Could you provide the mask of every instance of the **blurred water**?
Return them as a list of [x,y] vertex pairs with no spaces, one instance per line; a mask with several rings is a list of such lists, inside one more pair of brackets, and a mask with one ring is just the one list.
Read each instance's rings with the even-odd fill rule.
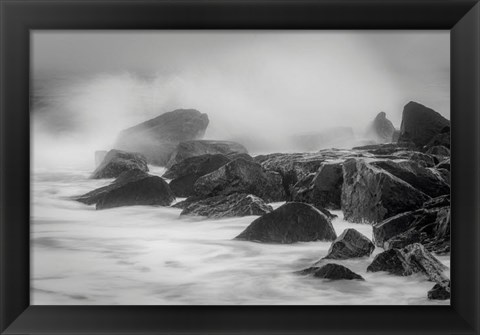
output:
[[[138,206],[96,211],[94,206],[88,206],[69,200],[70,196],[81,194],[107,184],[112,180],[89,180],[87,170],[65,169],[61,171],[36,170],[32,177],[33,196],[31,237],[32,241],[31,286],[31,303],[55,305],[78,304],[168,305],[181,304],[197,305],[206,304],[278,304],[359,305],[448,304],[449,302],[433,302],[426,299],[427,291],[435,285],[420,276],[399,277],[383,273],[366,273],[366,268],[376,254],[383,250],[377,248],[371,257],[340,262],[364,277],[366,281],[330,281],[294,275],[294,271],[308,267],[324,256],[330,246],[330,242],[313,242],[288,245],[264,244],[232,240],[257,217],[249,217],[213,220],[179,217],[181,210],[173,208]],[[346,222],[339,218],[332,221],[338,235],[349,226],[355,228],[371,239],[371,226]],[[439,257],[449,267],[449,256]],[[152,173],[161,175],[164,170],[154,169]]]

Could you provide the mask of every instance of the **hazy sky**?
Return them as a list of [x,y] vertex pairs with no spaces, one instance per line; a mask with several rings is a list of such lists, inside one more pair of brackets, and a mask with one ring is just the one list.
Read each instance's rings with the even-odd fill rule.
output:
[[385,111],[396,127],[400,127],[402,108],[408,101],[413,100],[433,108],[449,119],[450,108],[450,42],[449,31],[170,31],[107,32],[103,31],[34,31],[32,35],[32,72],[34,87],[34,128],[56,136],[68,136],[100,149],[111,144],[119,130],[176,108],[195,108],[209,115],[211,122],[206,136],[212,138],[235,138],[248,133],[278,139],[296,133],[311,132],[334,126],[349,126],[360,128],[368,124],[378,112]]

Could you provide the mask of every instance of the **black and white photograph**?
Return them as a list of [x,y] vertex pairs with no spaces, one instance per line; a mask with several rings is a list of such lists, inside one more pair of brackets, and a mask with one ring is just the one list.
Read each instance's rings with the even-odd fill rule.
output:
[[33,305],[450,305],[450,31],[444,30],[34,30],[30,31],[30,179],[31,191],[30,244],[30,298]]

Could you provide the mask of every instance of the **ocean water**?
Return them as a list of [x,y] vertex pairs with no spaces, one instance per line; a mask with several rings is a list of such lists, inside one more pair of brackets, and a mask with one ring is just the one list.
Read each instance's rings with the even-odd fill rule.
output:
[[[232,240],[254,220],[255,216],[214,220],[180,216],[181,209],[162,207],[136,206],[96,211],[94,206],[89,206],[70,200],[70,196],[79,195],[109,183],[113,180],[88,180],[91,171],[65,168],[60,171],[36,170],[32,173],[31,264],[31,304],[50,305],[293,305],[398,305],[449,304],[449,301],[428,301],[426,292],[435,285],[420,275],[400,277],[384,273],[367,273],[366,268],[382,249],[377,248],[371,257],[337,262],[344,265],[364,277],[365,281],[332,281],[302,276],[293,273],[312,265],[326,254],[331,242],[312,242],[287,245],[267,244]],[[332,221],[338,235],[346,228],[355,228],[368,237],[372,238],[372,229],[370,225],[350,223],[343,220],[341,211],[337,211],[338,218]],[[439,256],[440,260],[449,267],[449,256]],[[164,170],[156,168],[151,173],[161,175]],[[274,203],[275,208],[282,203]]]

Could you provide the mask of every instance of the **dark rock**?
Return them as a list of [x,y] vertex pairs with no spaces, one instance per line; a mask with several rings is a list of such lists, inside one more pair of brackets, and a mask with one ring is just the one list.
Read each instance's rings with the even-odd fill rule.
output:
[[441,115],[433,110],[415,102],[411,101],[404,107],[400,131],[399,142],[405,142],[403,141],[413,142],[417,147],[422,147],[428,144],[435,136],[445,132],[445,131],[450,129],[450,121],[446,119]]
[[425,167],[434,167],[437,163],[436,159],[430,155],[416,151],[398,151],[393,154],[394,157],[402,158],[411,160],[417,162],[420,166]]
[[385,271],[395,275],[403,276],[407,276],[413,274],[413,271],[409,264],[406,261],[399,249],[389,249],[375,256],[375,257],[371,264],[367,268],[367,272],[374,272]]
[[435,135],[426,146],[426,148],[434,147],[435,146],[442,146],[447,148],[450,149],[451,143],[451,138],[450,127],[445,127],[440,134]]
[[410,230],[417,231],[420,235],[420,242],[426,246],[428,250],[436,252],[444,253],[449,251],[450,241],[450,207],[439,207],[426,209],[424,208],[414,211],[403,213],[387,219],[379,223],[373,225],[373,233],[374,243],[378,246],[386,248],[385,242]]
[[239,154],[246,154],[247,152],[246,148],[242,145],[238,143],[230,141],[204,140],[186,141],[179,143],[172,154],[170,159],[168,162],[167,167],[171,167],[188,158],[209,154],[220,154],[228,156],[231,156],[230,159],[234,158],[234,155]]
[[[172,166],[164,173],[162,177],[168,179],[174,179],[185,176],[193,174],[197,174],[201,173],[206,174],[211,172],[231,161],[231,159],[224,155],[220,154],[206,154],[204,155],[196,156],[187,158],[176,164]],[[205,171],[209,171],[205,173]]]
[[433,146],[429,148],[426,152],[427,154],[439,156],[450,157],[450,149],[449,149],[444,146],[438,145],[437,146]]
[[407,276],[416,273],[422,273],[430,280],[442,284],[448,282],[448,278],[444,274],[444,270],[448,269],[419,243],[414,243],[402,249],[391,249],[377,255],[372,262],[367,268],[367,272],[371,272],[386,271],[396,275]]
[[122,131],[119,136],[115,145],[115,148],[129,151],[138,152],[144,155],[147,159],[149,163],[164,166],[166,165],[177,146],[180,142],[198,139],[203,137],[209,122],[207,114],[203,114],[196,110],[192,109],[178,109],[171,112],[165,113],[153,119],[146,121],[135,126]]
[[312,203],[316,206],[332,209],[341,209],[341,198],[343,179],[343,167],[342,169],[343,162],[326,162],[321,165],[313,180]]
[[436,284],[434,286],[428,293],[427,295],[428,299],[433,300],[447,300],[451,298],[450,282],[448,282],[448,285]]
[[123,206],[144,205],[153,205],[168,206],[173,202],[175,198],[168,185],[163,179],[157,176],[152,176],[138,170],[123,172],[113,183],[104,187],[92,191],[73,199],[86,204],[96,204],[96,209],[103,209]]
[[324,241],[331,241],[335,240],[336,236],[334,229],[329,219],[321,212],[312,206],[304,203],[291,202],[285,204],[271,212],[262,216],[251,223],[236,239],[272,243],[289,243],[315,241],[319,240]]
[[98,150],[96,151],[95,152],[95,167],[98,167],[102,162],[105,158],[108,152],[109,151],[103,150]]
[[305,275],[312,275],[317,278],[320,278],[334,280],[343,280],[341,279],[352,280],[356,279],[359,280],[364,280],[364,278],[342,265],[332,263],[328,263],[321,267],[313,267],[297,272],[298,274]]
[[355,229],[346,229],[332,244],[327,254],[328,255],[323,258],[328,259],[343,259],[356,258],[361,257],[368,256],[372,253],[375,248],[374,244],[366,237]]
[[410,229],[400,234],[396,235],[384,242],[383,247],[385,250],[394,249],[401,249],[411,244],[421,242],[422,238],[420,233],[414,229]]
[[440,176],[444,182],[450,186],[451,184],[451,175],[450,171],[446,169],[440,168],[441,169],[436,169],[436,171]]
[[436,169],[445,169],[449,171],[450,171],[450,158],[445,160],[444,160],[437,165],[436,164]]
[[292,187],[291,192],[291,200],[295,202],[299,202],[312,203],[313,181],[315,177],[316,173],[311,173],[301,179]]
[[232,193],[244,193],[256,195],[268,202],[285,200],[285,194],[283,189],[281,176],[277,173],[272,171],[266,171],[258,164],[254,162],[245,160],[240,158],[230,162],[216,170],[199,178],[194,185],[195,196],[206,198],[221,195],[228,195]]
[[149,171],[146,160],[144,156],[140,154],[127,152],[113,149],[109,151],[106,155],[103,160],[93,173],[91,177],[93,179],[113,178],[117,178],[121,174],[127,171],[138,170],[145,172]]
[[162,176],[165,178],[169,178],[173,179],[170,183],[170,187],[177,197],[187,197],[194,194],[194,183],[201,177],[216,170],[230,161],[230,159],[223,155],[219,154],[207,154],[188,158],[173,166]]
[[287,198],[291,198],[293,186],[299,181],[311,173],[316,173],[321,164],[325,161],[325,157],[323,153],[307,154],[298,153],[288,154],[281,154],[277,153],[274,154],[255,156],[254,161],[260,164],[266,170],[274,171],[280,173],[282,178],[282,182]]
[[380,168],[388,172],[406,182],[418,190],[431,197],[435,197],[450,193],[450,188],[449,186],[440,175],[433,170],[420,166],[417,162],[404,160],[400,161],[386,160],[371,162],[372,165]]
[[343,163],[343,176],[344,182],[342,188],[342,195],[341,200],[343,213],[346,220],[357,223],[364,222],[376,223],[398,214],[419,208],[430,197],[399,178],[383,170],[368,163],[363,159],[349,159]]
[[255,215],[262,215],[273,211],[272,207],[268,205],[261,199],[253,195],[235,193],[227,196],[222,195],[193,202],[187,205],[181,213],[181,215],[192,215],[205,216],[211,218],[236,217]]
[[450,206],[450,194],[446,194],[435,198],[433,198],[427,201],[423,204],[423,208],[427,209],[443,207]]
[[380,112],[375,118],[371,127],[372,127],[373,133],[376,138],[379,142],[384,143],[392,142],[393,134],[394,136],[395,129],[391,121],[386,118],[386,112]]

